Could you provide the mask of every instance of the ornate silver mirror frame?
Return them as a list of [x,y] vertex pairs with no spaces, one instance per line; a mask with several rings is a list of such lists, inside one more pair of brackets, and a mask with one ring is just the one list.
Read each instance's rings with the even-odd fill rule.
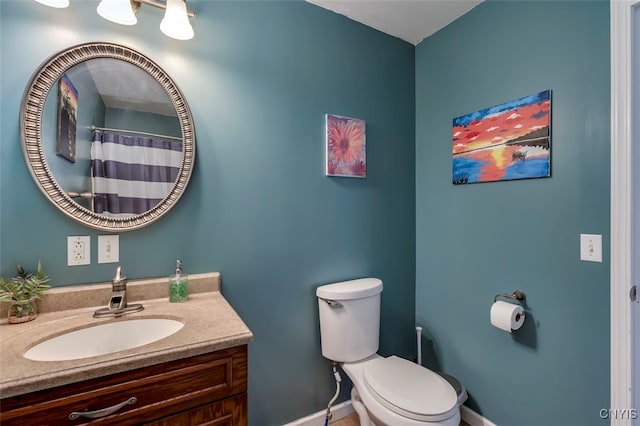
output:
[[[32,176],[41,190],[53,204],[65,214],[83,224],[96,229],[112,232],[130,231],[150,224],[166,214],[177,202],[183,193],[190,178],[195,158],[195,133],[192,117],[187,103],[179,89],[169,76],[155,63],[144,55],[132,49],[119,45],[108,43],[86,43],[69,48],[54,55],[44,62],[31,78],[23,97],[20,110],[20,128],[23,153]],[[51,172],[45,158],[42,137],[42,124],[45,102],[50,91],[65,72],[75,65],[94,58],[110,58],[125,61],[138,67],[145,71],[163,87],[176,110],[182,134],[182,163],[176,181],[169,193],[162,201],[146,212],[129,217],[111,217],[93,212],[75,202],[60,186]]]

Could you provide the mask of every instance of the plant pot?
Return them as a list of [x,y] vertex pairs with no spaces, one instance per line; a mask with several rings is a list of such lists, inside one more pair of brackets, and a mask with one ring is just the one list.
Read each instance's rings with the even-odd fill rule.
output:
[[18,323],[22,323],[34,320],[37,316],[37,309],[35,299],[29,299],[31,300],[15,301],[11,302],[8,314],[8,322],[14,324]]

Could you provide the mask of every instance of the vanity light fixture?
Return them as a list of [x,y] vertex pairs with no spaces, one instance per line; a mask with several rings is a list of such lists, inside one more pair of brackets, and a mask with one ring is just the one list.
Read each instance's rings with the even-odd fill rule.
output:
[[65,8],[69,6],[69,0],[36,0],[37,2],[42,4],[48,6],[56,8]]
[[160,27],[161,31],[166,35],[172,38],[180,40],[187,40],[193,38],[194,32],[189,20],[189,16],[194,17],[194,13],[187,10],[186,0],[101,0],[96,11],[104,18],[113,22],[125,25],[133,25],[137,23],[136,14],[142,3],[163,9],[165,9],[165,15],[161,22]]
[[[123,25],[135,25],[137,21],[136,15],[142,4],[150,5],[158,8],[165,9],[165,15],[161,22],[160,27],[161,31],[166,35],[172,38],[180,40],[188,40],[194,37],[194,32],[188,17],[195,17],[195,13],[187,9],[186,0],[101,0],[97,7],[97,13],[102,17],[110,21]],[[34,0],[40,3],[51,7],[60,8],[64,8],[69,6],[69,0]]]

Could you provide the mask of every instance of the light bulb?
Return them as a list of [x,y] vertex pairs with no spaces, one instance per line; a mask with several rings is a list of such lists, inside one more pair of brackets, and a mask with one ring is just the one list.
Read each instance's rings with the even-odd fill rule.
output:
[[99,15],[108,20],[123,25],[133,25],[137,23],[137,19],[133,10],[130,0],[101,0],[97,8],[97,11]]
[[160,27],[161,31],[166,35],[172,38],[180,40],[187,40],[194,37],[194,32],[188,18],[186,4],[184,0],[167,0],[166,5],[166,9],[164,17],[161,22]]

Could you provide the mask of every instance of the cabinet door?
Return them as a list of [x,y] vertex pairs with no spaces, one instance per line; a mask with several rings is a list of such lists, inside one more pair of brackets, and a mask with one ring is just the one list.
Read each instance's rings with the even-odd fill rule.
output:
[[247,426],[247,393],[199,407],[176,415],[171,416],[146,424],[146,426]]

